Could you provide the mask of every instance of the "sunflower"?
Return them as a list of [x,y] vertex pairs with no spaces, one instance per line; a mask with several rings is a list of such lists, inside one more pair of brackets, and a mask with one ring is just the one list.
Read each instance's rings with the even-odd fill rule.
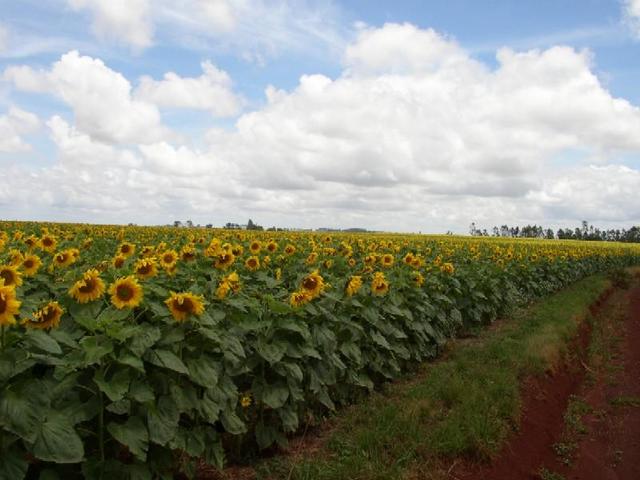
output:
[[153,256],[155,252],[155,247],[150,245],[145,245],[141,250],[141,256],[146,258],[147,257]]
[[214,267],[218,269],[224,270],[233,264],[235,260],[235,255],[230,251],[222,251],[216,258],[214,263]]
[[0,265],[0,278],[3,282],[5,286],[10,286],[14,287],[22,285],[22,273],[18,272],[17,267],[9,265]]
[[117,254],[113,259],[113,267],[117,269],[122,268],[125,262],[127,257],[121,254]]
[[287,244],[284,250],[285,254],[289,256],[293,255],[296,251],[296,247],[295,246],[291,244]]
[[82,249],[89,249],[93,244],[93,240],[92,238],[88,238],[84,240],[82,244]]
[[240,399],[240,403],[241,407],[246,408],[248,408],[252,403],[252,398],[250,393],[246,393],[242,395]]
[[4,285],[0,279],[0,326],[6,326],[15,324],[16,320],[15,318],[18,314],[21,302],[16,299],[15,287]]
[[259,258],[255,256],[250,256],[245,262],[245,267],[251,271],[255,271],[259,269],[260,267],[260,263]]
[[143,296],[143,290],[137,279],[131,275],[130,276],[118,278],[109,288],[108,292],[111,296],[111,303],[118,309],[137,307],[141,303]]
[[25,239],[24,238],[24,243],[27,247],[30,251],[31,250],[37,246],[38,246],[39,242],[38,238],[34,235],[30,235],[30,236]]
[[424,283],[425,280],[423,275],[419,272],[415,270],[412,274],[412,279],[416,287],[421,287]]
[[280,280],[282,275],[282,271],[281,268],[277,268],[275,271],[275,276],[276,280]]
[[301,290],[306,292],[311,299],[318,297],[325,287],[324,280],[322,276],[318,273],[317,269],[310,274],[305,277],[302,281],[301,286]]
[[39,242],[41,249],[50,253],[53,253],[55,250],[57,245],[57,241],[55,237],[49,234],[44,234],[46,235],[43,235]]
[[184,293],[179,293],[171,292],[170,297],[164,301],[175,320],[181,322],[186,320],[190,314],[198,316],[204,312],[204,299],[202,296],[193,294],[188,292]]
[[347,262],[350,267],[355,267],[356,263],[357,263],[355,259],[353,258],[349,258],[348,262]]
[[33,313],[33,318],[24,319],[21,323],[29,328],[42,329],[57,328],[64,311],[57,301],[50,301],[47,305]]
[[453,264],[448,262],[445,263],[440,266],[441,270],[441,271],[447,274],[453,274],[455,270]]
[[241,287],[240,280],[238,274],[235,272],[231,272],[231,273],[224,277],[224,281],[230,285],[234,293],[240,292],[239,291]]
[[224,281],[221,281],[216,289],[216,297],[220,300],[224,299],[231,290],[231,288],[230,284]]
[[24,271],[24,275],[28,277],[35,275],[39,269],[42,264],[40,257],[36,255],[32,254],[27,254],[22,263],[22,268]]
[[305,262],[308,265],[312,265],[316,263],[318,256],[319,255],[315,252],[311,252],[308,256]]
[[91,269],[83,274],[83,278],[79,280],[70,288],[68,293],[79,303],[88,303],[102,297],[105,291],[105,285],[103,281],[99,276],[99,271],[95,269]]
[[360,289],[362,285],[362,276],[351,276],[345,287],[345,291],[348,296],[352,296],[357,293]]
[[406,265],[412,265],[413,262],[415,257],[414,257],[413,253],[409,252],[404,256],[403,261]]
[[253,255],[255,255],[260,252],[261,248],[262,250],[262,245],[260,241],[256,240],[252,241],[249,247],[249,249]]
[[309,302],[311,298],[307,292],[303,290],[297,291],[291,294],[289,302],[292,307],[297,308]]
[[272,240],[270,241],[269,241],[266,247],[269,252],[272,253],[276,252],[278,248],[278,245],[276,241]]
[[55,254],[53,258],[53,262],[55,267],[62,268],[69,266],[75,262],[76,258],[71,251],[67,250],[63,250]]
[[376,258],[375,254],[369,254],[365,256],[364,261],[365,265],[368,266],[373,266],[376,262]]
[[188,244],[183,247],[181,251],[181,256],[182,260],[187,262],[195,260],[196,256],[196,251],[194,246],[190,244]]
[[135,245],[129,242],[123,242],[119,245],[117,254],[120,255],[124,256],[126,258],[134,254],[135,250]]
[[134,269],[137,276],[142,279],[147,279],[155,276],[157,273],[156,263],[155,258],[144,258],[138,260],[135,264]]
[[371,285],[371,289],[373,294],[379,296],[385,295],[389,289],[389,284],[384,275],[384,273],[380,272],[376,272],[373,277]]
[[166,270],[171,270],[176,264],[178,260],[178,255],[176,251],[171,249],[169,250],[165,250],[160,256],[160,263],[162,267]]
[[9,258],[9,263],[13,266],[17,266],[21,265],[24,259],[24,255],[19,250],[15,249],[11,249],[8,254]]
[[386,268],[391,267],[394,263],[394,256],[391,254],[386,253],[388,254],[384,254],[381,258],[381,262],[382,266]]
[[244,249],[242,245],[238,244],[234,245],[233,245],[231,249],[231,253],[236,257],[241,256],[244,251]]

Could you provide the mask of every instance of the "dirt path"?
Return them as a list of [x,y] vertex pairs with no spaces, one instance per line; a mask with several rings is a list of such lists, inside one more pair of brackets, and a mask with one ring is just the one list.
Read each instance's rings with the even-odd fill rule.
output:
[[592,349],[597,351],[589,357],[596,363],[587,365],[586,347],[590,332],[583,327],[578,341],[574,342],[572,356],[555,372],[548,372],[545,377],[527,382],[523,392],[523,415],[520,429],[491,465],[463,464],[451,470],[449,478],[461,480],[505,480],[532,479],[557,480],[640,480],[640,288],[636,281],[634,289],[624,292],[617,292],[591,312],[598,318],[595,324],[600,330],[594,333]]

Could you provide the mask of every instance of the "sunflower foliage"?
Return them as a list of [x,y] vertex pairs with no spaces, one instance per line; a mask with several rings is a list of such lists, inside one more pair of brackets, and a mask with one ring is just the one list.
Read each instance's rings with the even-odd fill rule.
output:
[[55,473],[61,478],[172,478],[179,473],[192,477],[202,462],[222,468],[228,458],[239,460],[256,450],[285,445],[288,437],[343,405],[351,403],[384,382],[394,380],[437,354],[449,338],[470,327],[488,324],[515,306],[548,294],[590,274],[639,263],[640,248],[628,245],[397,235],[284,233],[25,223],[0,223],[0,326],[0,480]]

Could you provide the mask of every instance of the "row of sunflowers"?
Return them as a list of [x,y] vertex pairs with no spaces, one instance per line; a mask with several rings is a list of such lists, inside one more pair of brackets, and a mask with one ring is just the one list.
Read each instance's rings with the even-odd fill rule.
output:
[[171,478],[179,471],[191,477],[200,461],[222,467],[227,456],[286,442],[288,436],[339,406],[354,401],[380,383],[391,380],[438,354],[447,339],[470,327],[489,323],[516,306],[554,291],[588,275],[640,263],[640,247],[622,244],[383,234],[329,234],[3,222],[0,231],[0,478],[17,479],[53,471],[61,478]]

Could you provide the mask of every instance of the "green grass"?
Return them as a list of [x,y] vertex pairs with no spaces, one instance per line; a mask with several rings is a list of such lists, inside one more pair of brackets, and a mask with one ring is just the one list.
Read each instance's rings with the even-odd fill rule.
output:
[[594,276],[579,282],[567,289],[543,300],[529,308],[516,311],[512,317],[497,328],[481,333],[479,339],[458,345],[443,360],[424,366],[417,378],[395,384],[337,415],[335,428],[322,452],[293,460],[283,458],[264,462],[256,468],[259,479],[332,480],[381,480],[419,478],[443,478],[448,460],[460,456],[485,459],[495,454],[508,434],[517,427],[520,407],[519,387],[522,377],[552,369],[565,352],[569,340],[576,334],[579,321],[588,315],[588,307],[609,286],[604,276]]

